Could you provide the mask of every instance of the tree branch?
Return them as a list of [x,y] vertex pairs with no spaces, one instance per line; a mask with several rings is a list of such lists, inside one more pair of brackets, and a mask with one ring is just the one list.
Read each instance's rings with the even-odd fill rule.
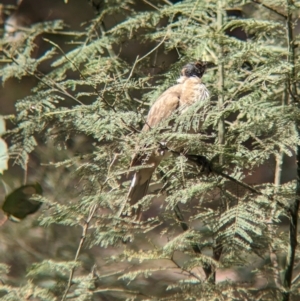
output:
[[287,16],[286,15],[281,13],[275,9],[262,3],[261,1],[257,0],[250,0],[256,4],[258,4],[267,9],[280,16],[286,19],[287,19]]
[[[81,239],[78,246],[77,251],[75,256],[74,261],[77,262],[84,243],[86,239],[87,231],[88,231],[90,222],[93,217],[95,212],[97,208],[97,205],[92,205],[87,219],[83,227],[81,238]],[[67,286],[64,294],[61,300],[61,301],[65,301],[66,298],[72,284],[72,282],[75,270],[75,268],[74,266],[71,270],[69,277]]]
[[[291,204],[289,212],[290,213],[289,230],[289,244],[287,247],[287,252],[286,265],[284,273],[283,284],[286,290],[283,294],[283,301],[289,301],[291,296],[290,297],[290,292],[292,281],[292,277],[295,259],[297,243],[297,236],[298,214],[300,202],[300,146],[298,145],[296,149],[297,172],[296,189],[295,193],[296,197],[293,203]],[[287,24],[287,31],[288,37],[287,41],[289,53],[288,57],[288,61],[292,67],[289,76],[288,83],[291,92],[290,95],[294,103],[297,99],[297,88],[295,80],[295,55],[296,57],[295,50],[293,28],[293,19],[291,9],[293,2],[292,0],[287,0],[287,6],[288,12],[286,26]],[[295,125],[299,138],[300,132],[300,125],[297,121]]]
[[[188,225],[185,221],[180,209],[178,205],[176,205],[174,209],[175,214],[177,218],[180,222],[181,228],[182,226],[183,231],[186,231],[190,229]],[[202,267],[205,274],[207,280],[208,279],[210,282],[212,279],[212,274],[213,270],[211,265],[207,264],[203,264],[203,267]],[[202,254],[200,246],[197,244],[193,244],[192,246],[193,250],[196,254]]]
[[[218,112],[222,112],[224,108],[224,87],[225,77],[224,70],[223,55],[224,51],[222,39],[219,46],[218,69]],[[219,34],[221,35],[224,22],[224,13],[223,0],[218,0],[217,17],[217,26]],[[221,149],[225,142],[225,124],[224,117],[222,114],[218,122],[218,140],[219,148]],[[223,247],[220,241],[216,238],[215,243],[213,250],[213,259],[218,261],[222,254]],[[221,155],[219,159],[220,166],[222,165],[224,160],[223,155]],[[214,272],[213,278],[214,284],[216,281],[216,272]],[[223,211],[225,209],[219,208]],[[218,205],[221,206],[223,205]]]

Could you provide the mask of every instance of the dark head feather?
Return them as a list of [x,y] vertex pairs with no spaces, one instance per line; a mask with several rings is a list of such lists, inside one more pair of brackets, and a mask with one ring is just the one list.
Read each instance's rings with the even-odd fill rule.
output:
[[206,70],[208,62],[204,61],[198,61],[194,63],[189,63],[182,68],[181,74],[182,76],[191,77],[196,76],[200,78],[201,78]]

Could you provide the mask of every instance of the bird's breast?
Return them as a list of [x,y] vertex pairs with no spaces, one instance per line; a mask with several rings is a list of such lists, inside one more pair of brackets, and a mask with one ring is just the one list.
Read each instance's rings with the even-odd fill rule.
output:
[[196,102],[201,101],[203,101],[209,97],[209,93],[207,89],[204,84],[203,84],[199,78],[192,77],[192,78],[187,79],[183,84],[182,91],[180,99],[180,106],[185,106],[183,107],[189,106]]

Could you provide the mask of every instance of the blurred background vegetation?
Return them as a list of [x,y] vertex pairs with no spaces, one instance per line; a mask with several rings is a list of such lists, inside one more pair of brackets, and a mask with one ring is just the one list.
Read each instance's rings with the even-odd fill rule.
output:
[[[130,253],[166,245],[169,239],[168,235],[164,236],[164,228],[159,227],[146,235],[140,233],[134,241],[128,245],[120,242],[106,243],[90,243],[94,237],[87,230],[87,221],[93,209],[81,201],[99,189],[94,185],[87,185],[83,174],[90,172],[90,183],[93,174],[102,173],[101,169],[83,169],[84,163],[94,159],[85,156],[101,149],[103,141],[88,130],[80,132],[79,125],[74,131],[67,121],[50,119],[56,108],[43,112],[50,129],[41,126],[40,132],[34,136],[37,144],[32,151],[23,152],[18,159],[17,149],[12,149],[8,170],[4,172],[1,178],[0,194],[3,201],[10,192],[27,183],[40,183],[45,197],[41,210],[18,223],[7,221],[0,227],[0,262],[9,266],[7,274],[4,265],[1,277],[3,300],[61,300],[65,292],[67,300],[160,300],[181,300],[180,286],[168,290],[173,284],[190,278],[193,268],[187,267],[188,272],[176,265],[184,266],[190,255],[178,252],[176,260],[162,259],[142,262]],[[106,89],[105,85],[88,85],[89,70],[98,66],[95,62],[99,56],[99,69],[94,70],[94,80],[103,83],[102,78],[113,72],[112,81],[125,75],[123,84],[138,59],[151,52],[141,68],[134,71],[130,97],[136,108],[145,101],[143,94],[147,93],[145,106],[140,109],[143,116],[147,113],[148,105],[167,87],[173,84],[183,63],[204,56],[211,60],[216,60],[213,54],[188,43],[191,38],[182,36],[163,46],[165,32],[161,29],[180,20],[196,19],[200,27],[202,21],[197,20],[197,5],[207,4],[207,20],[215,18],[214,11],[217,1],[175,1],[165,0],[141,1],[33,0],[12,1],[2,0],[0,6],[0,21],[3,34],[1,63],[3,83],[0,88],[0,114],[6,116],[6,129],[12,130],[30,114],[30,108],[37,109],[34,104],[25,105],[26,97],[36,93],[43,80],[54,88],[55,81],[74,80],[81,84],[67,84],[62,108],[72,110],[75,106],[77,97],[81,92],[80,99],[85,105],[92,105],[98,96],[92,89]],[[197,295],[190,286],[185,288],[186,300],[279,300],[278,287],[271,285],[266,274],[274,272],[264,270],[265,264],[270,265],[271,258],[261,258],[261,253],[256,256],[249,254],[251,264],[247,266],[221,267],[216,274],[217,282],[228,281],[222,298],[222,286],[218,287],[219,293]],[[282,6],[283,1],[265,1],[267,8],[258,1],[225,1],[222,8],[226,22],[233,20],[265,20],[284,23],[282,16],[287,8]],[[123,37],[104,50],[100,46],[97,53],[92,54],[93,65],[79,59],[71,52],[84,44],[88,45],[96,35],[104,35],[111,30]],[[253,169],[245,173],[245,182],[249,184],[274,183],[275,159],[271,156],[262,164],[252,165]],[[27,43],[32,43],[28,56],[35,60],[43,57],[51,48],[56,51],[31,69],[29,60],[24,70],[8,71],[8,66],[14,63],[7,54],[8,49],[13,53]],[[244,25],[237,22],[233,28],[223,26],[223,34],[238,42],[249,43],[257,38],[256,27],[245,29]],[[295,151],[289,156],[283,156],[281,183],[288,183],[296,178]],[[122,36],[123,24],[128,18],[146,15],[161,10],[159,20],[140,17],[140,28],[128,27],[128,32]],[[234,68],[240,67],[251,71],[260,65],[261,61],[256,65],[251,61],[247,67],[247,58],[239,65],[232,53],[232,58],[227,58],[226,64]],[[190,4],[193,9],[172,14],[173,18],[162,10],[166,7],[176,6],[182,3]],[[157,198],[149,205],[150,209],[145,214],[145,218],[156,215],[161,205],[161,199]],[[217,97],[215,75],[208,74],[206,80],[210,91]],[[298,7],[295,3],[295,13],[294,35],[298,37],[300,26],[297,17]],[[243,291],[245,287],[259,291],[271,288],[266,294],[250,294]],[[130,124],[136,128],[143,124],[137,113]],[[69,65],[64,72],[55,74],[53,70],[61,68],[59,61]],[[279,230],[287,231],[287,219],[282,217]],[[240,291],[238,287],[230,293],[230,285],[233,289],[237,283],[247,283]],[[9,146],[16,142],[11,134],[6,139]],[[283,266],[285,262],[284,256],[278,256],[279,265]],[[195,203],[191,202],[183,210],[193,210]],[[182,231],[177,225],[172,236],[179,235]],[[109,210],[102,207],[98,215],[105,215]],[[129,272],[132,278],[123,279],[122,275]],[[196,228],[201,224],[195,220],[190,223]],[[150,27],[152,36],[145,39]],[[158,84],[160,88],[153,92],[152,87]],[[75,274],[68,285],[70,272]],[[251,272],[257,268],[260,272],[256,274]],[[296,287],[294,300],[298,300]],[[67,98],[67,93],[77,96]],[[70,53],[70,63],[66,57]],[[97,227],[97,220],[93,229]]]

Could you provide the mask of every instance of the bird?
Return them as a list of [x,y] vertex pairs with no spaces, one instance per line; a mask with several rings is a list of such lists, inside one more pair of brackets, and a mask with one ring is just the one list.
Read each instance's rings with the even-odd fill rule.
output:
[[[209,92],[201,79],[209,64],[209,62],[198,60],[199,61],[189,63],[184,66],[181,71],[180,76],[175,85],[170,87],[159,96],[150,109],[144,126],[141,132],[147,132],[159,125],[164,121],[167,121],[173,113],[184,114],[188,107],[189,107],[196,102],[205,100],[209,98]],[[124,209],[127,203],[132,206],[138,203],[147,193],[150,181],[153,173],[162,160],[169,156],[170,152],[162,147],[147,154],[143,154],[138,152],[133,156],[130,167],[141,167],[146,164],[145,168],[138,168],[134,173],[126,199],[119,212],[123,216],[128,216],[128,214],[124,214]],[[139,205],[134,209],[137,220],[141,219],[141,208]]]

